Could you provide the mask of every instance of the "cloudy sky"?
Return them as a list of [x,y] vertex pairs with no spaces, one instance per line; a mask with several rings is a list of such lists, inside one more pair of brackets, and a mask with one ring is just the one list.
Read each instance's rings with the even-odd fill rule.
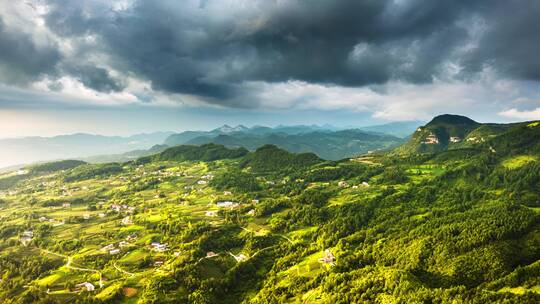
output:
[[477,120],[499,122],[540,119],[540,0],[530,0],[165,0],[0,0],[0,137],[87,132],[106,134],[125,134],[162,130],[209,129],[224,123],[254,125],[301,124],[367,125],[392,121],[425,120],[442,113],[465,114]]

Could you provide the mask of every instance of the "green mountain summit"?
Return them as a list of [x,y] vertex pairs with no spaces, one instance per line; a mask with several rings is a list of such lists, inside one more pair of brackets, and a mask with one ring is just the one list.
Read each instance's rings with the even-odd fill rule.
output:
[[393,151],[398,154],[423,153],[432,153],[455,149],[472,148],[480,148],[489,149],[488,143],[496,137],[504,134],[516,128],[525,126],[529,123],[503,124],[479,123],[465,116],[445,114],[434,118],[427,124],[418,128],[413,134],[408,142]]

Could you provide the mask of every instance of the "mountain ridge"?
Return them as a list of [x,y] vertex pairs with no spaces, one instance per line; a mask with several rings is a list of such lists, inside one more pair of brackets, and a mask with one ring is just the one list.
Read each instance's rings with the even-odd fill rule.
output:
[[449,150],[477,147],[475,148],[489,149],[492,140],[514,129],[527,126],[535,121],[531,121],[516,123],[499,124],[497,123],[479,123],[465,116],[447,114],[443,114],[435,117],[425,125],[418,128],[413,134],[408,142],[399,147],[393,151],[397,154],[434,153]]
[[403,143],[403,139],[389,135],[370,133],[357,129],[335,131],[323,130],[297,134],[277,133],[262,134],[264,135],[239,133],[235,134],[221,134],[214,137],[202,136],[194,138],[186,142],[185,144],[199,145],[209,143],[221,144],[230,147],[243,147],[253,151],[265,145],[270,144],[294,153],[304,153],[309,152],[314,153],[323,159],[332,160],[336,160],[355,156],[373,151],[391,149]]

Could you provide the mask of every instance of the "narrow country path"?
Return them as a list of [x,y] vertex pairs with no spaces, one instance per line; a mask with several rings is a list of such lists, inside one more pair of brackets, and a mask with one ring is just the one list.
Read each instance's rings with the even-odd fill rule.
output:
[[118,266],[117,265],[115,261],[112,266],[118,271],[122,273],[130,276],[134,276],[136,274],[132,273],[131,273],[122,269]]
[[71,266],[74,259],[70,256],[65,255],[53,252],[45,249],[39,248],[42,251],[48,254],[55,255],[63,258],[68,260],[64,266],[69,269],[88,272],[93,272],[99,274],[99,288],[103,288],[104,285],[101,271],[94,269]]

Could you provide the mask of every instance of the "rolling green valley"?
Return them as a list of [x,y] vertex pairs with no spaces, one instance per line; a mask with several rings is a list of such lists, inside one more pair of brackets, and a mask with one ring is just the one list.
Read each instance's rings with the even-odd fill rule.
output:
[[123,163],[92,164],[68,160],[32,165],[0,176],[0,302],[5,303],[529,303],[540,302],[540,123],[536,121],[503,125],[480,124],[461,116],[442,115],[417,130],[408,143],[395,149],[335,161],[325,160],[312,153],[295,154],[271,145],[264,145],[251,152],[243,148],[230,148],[212,143],[196,146],[186,145],[169,148],[159,153]]

